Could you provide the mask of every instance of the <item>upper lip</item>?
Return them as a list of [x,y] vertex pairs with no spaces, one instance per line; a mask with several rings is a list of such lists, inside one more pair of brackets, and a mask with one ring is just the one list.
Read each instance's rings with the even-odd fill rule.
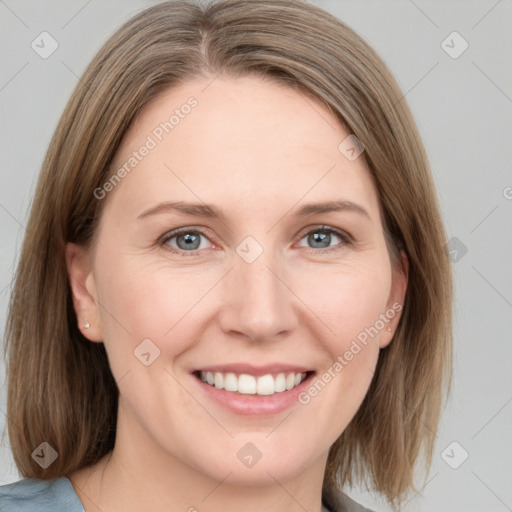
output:
[[260,366],[256,366],[245,363],[234,363],[230,364],[211,365],[199,368],[194,371],[210,372],[214,373],[216,372],[223,373],[246,374],[256,376],[261,376],[269,374],[292,373],[306,373],[312,371],[311,369],[304,366],[293,365],[281,363],[273,363]]

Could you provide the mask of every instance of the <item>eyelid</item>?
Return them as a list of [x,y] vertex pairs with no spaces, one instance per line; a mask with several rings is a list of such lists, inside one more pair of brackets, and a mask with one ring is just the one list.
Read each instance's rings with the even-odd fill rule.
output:
[[297,236],[301,239],[306,235],[312,232],[319,231],[323,231],[333,233],[346,241],[354,242],[354,238],[346,231],[339,228],[336,228],[329,225],[321,224],[314,225],[308,226],[299,232]]

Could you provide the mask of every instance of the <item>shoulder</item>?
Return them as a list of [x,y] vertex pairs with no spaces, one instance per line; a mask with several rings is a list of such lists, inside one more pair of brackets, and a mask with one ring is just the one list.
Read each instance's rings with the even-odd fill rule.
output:
[[6,485],[0,486],[0,512],[85,512],[85,511],[73,488],[69,479],[65,477],[61,477],[53,480],[25,479]]
[[372,512],[371,510],[357,503],[342,492],[333,484],[327,484],[323,486],[322,499],[329,511],[334,512]]

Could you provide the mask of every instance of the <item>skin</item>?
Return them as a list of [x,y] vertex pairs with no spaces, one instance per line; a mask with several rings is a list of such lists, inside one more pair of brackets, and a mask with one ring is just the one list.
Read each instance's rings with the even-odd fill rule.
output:
[[[350,162],[337,147],[349,135],[320,101],[281,85],[253,77],[242,77],[185,83],[155,98],[137,118],[116,157],[115,168],[121,167],[162,121],[194,95],[199,104],[103,199],[106,203],[94,244],[86,250],[68,243],[66,254],[76,312],[83,334],[92,342],[104,342],[120,392],[116,446],[100,463],[68,475],[87,512],[107,511],[218,511],[242,509],[248,511],[321,511],[321,489],[328,450],[356,413],[368,389],[380,350],[390,343],[399,319],[399,313],[380,331],[306,406],[297,402],[282,413],[265,417],[236,415],[205,396],[190,371],[207,365],[240,362],[262,365],[272,362],[304,365],[322,375],[349,349],[355,337],[397,302],[402,305],[407,285],[406,273],[393,270],[384,239],[378,196],[363,157]],[[168,212],[137,219],[140,213],[164,201],[211,203],[224,212],[226,221]],[[307,202],[346,200],[364,207],[370,217],[348,210],[297,218],[293,212]],[[159,245],[159,239],[179,227],[205,228],[198,254],[181,256],[177,238]],[[349,245],[333,234],[327,251],[306,236],[324,225],[348,233],[355,240]],[[132,352],[148,337],[160,349],[160,356],[147,367]],[[249,264],[235,250],[250,235],[263,247],[263,254]],[[246,468],[235,455],[248,441],[257,446],[263,457],[253,468]],[[91,326],[83,330],[84,317]]]

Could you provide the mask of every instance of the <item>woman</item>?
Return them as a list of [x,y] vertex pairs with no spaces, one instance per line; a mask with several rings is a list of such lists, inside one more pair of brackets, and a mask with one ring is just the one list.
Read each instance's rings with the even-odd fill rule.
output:
[[0,488],[0,505],[9,510],[200,510],[366,510],[342,492],[344,486],[365,480],[395,505],[413,488],[413,470],[422,453],[429,465],[444,391],[449,380],[451,360],[451,276],[444,229],[429,167],[414,121],[390,72],[369,46],[340,20],[306,2],[225,0],[204,7],[182,0],[158,4],[133,17],[104,45],[79,82],[52,139],[39,180],[13,290],[6,335],[8,370],[8,429],[13,455],[23,480]]

